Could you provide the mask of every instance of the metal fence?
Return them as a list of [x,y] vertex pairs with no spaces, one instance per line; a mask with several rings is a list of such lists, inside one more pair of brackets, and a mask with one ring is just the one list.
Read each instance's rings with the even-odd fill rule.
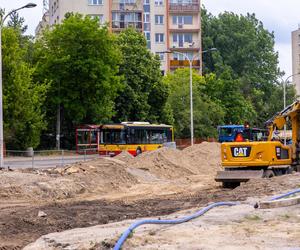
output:
[[98,153],[91,152],[87,149],[83,150],[81,154],[77,154],[77,151],[65,150],[40,150],[36,151],[32,150],[23,151],[15,150],[6,150],[4,160],[4,167],[12,168],[45,168],[59,166],[63,166],[68,164],[72,164],[78,162],[82,162],[100,157]]

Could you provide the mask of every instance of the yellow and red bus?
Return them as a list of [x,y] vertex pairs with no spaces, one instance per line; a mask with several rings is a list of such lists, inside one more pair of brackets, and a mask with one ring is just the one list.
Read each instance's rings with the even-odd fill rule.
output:
[[146,151],[156,150],[164,145],[174,143],[174,136],[173,127],[169,125],[161,124],[158,125],[145,122],[125,122],[118,124],[107,124],[100,126],[100,132],[99,153],[102,155],[109,155],[113,156],[118,154],[123,151],[127,151],[134,156]]
[[96,146],[100,155],[115,156],[123,151],[127,151],[134,156],[146,151],[155,150],[163,146],[176,147],[174,140],[174,132],[172,126],[163,124],[151,124],[147,122],[123,122],[118,124],[89,125],[81,126],[76,129],[76,143],[77,153],[84,153],[95,152],[95,148]]

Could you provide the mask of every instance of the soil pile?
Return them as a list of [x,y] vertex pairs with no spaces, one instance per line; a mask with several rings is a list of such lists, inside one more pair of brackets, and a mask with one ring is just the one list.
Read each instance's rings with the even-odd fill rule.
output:
[[186,157],[190,158],[190,161],[197,165],[199,170],[208,173],[214,172],[215,173],[220,168],[221,164],[221,145],[220,143],[212,142],[202,142],[204,143],[194,145],[186,148],[183,151],[185,155],[186,153]]
[[245,183],[241,183],[241,186],[238,187],[233,190],[233,192],[240,196],[242,195],[247,196],[255,196],[257,197],[265,195],[270,195],[283,193],[299,188],[300,178],[300,173],[297,172],[297,173],[269,178],[265,178],[253,179]]
[[124,165],[108,159],[101,158],[97,160],[76,164],[71,166],[42,170],[36,169],[32,169],[9,171],[0,171],[0,199],[53,199],[60,199],[71,198],[78,194],[90,193],[105,194],[110,192],[117,191],[127,188],[137,183],[137,179],[126,170]]
[[220,145],[217,143],[203,143],[189,147],[182,151],[176,149],[166,148],[162,148],[155,151],[146,152],[131,160],[127,162],[129,167],[134,168],[145,170],[157,176],[170,179],[174,179],[194,175],[214,175],[218,169],[220,165]]
[[128,151],[122,151],[121,153],[114,157],[114,159],[116,159],[120,160],[124,162],[127,162],[135,157],[132,155],[128,152]]
[[[203,143],[188,148],[182,151],[176,149],[166,148],[161,148],[155,151],[146,152],[134,158],[128,152],[123,152],[119,155],[113,158],[100,158],[96,160],[79,163],[64,167],[59,167],[47,169],[30,169],[10,171],[0,171],[0,199],[23,199],[38,200],[61,199],[77,197],[81,195],[95,194],[100,195],[107,195],[118,192],[126,194],[129,189],[137,184],[141,184],[152,182],[163,185],[162,180],[168,186],[170,181],[175,183],[172,192],[179,192],[179,180],[184,180],[187,186],[191,179],[200,184],[212,182],[217,169],[220,163],[220,145],[217,143]],[[152,191],[159,187],[152,184]]]

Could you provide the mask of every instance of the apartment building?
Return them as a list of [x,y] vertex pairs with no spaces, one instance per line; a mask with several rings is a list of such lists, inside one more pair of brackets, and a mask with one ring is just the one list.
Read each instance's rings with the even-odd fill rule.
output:
[[[163,73],[181,67],[185,67],[189,66],[187,58],[193,61],[193,67],[200,70],[201,54],[201,33],[200,29],[201,25],[200,0],[49,0],[49,24],[53,25],[61,22],[67,12],[76,12],[94,17],[98,17],[100,24],[107,22],[109,23],[109,27],[112,32],[120,32],[128,27],[132,27],[139,31],[144,33],[147,43],[148,48],[154,53],[159,55],[161,62],[161,68]],[[173,53],[162,53],[168,51]]]
[[292,32],[292,66],[293,82],[295,85],[297,95],[300,96],[300,26],[299,24],[299,28],[296,30]]

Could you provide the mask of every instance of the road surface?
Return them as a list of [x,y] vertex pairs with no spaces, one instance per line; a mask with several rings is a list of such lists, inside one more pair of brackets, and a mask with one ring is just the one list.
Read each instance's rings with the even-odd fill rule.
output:
[[12,169],[23,168],[32,168],[30,167],[39,168],[46,168],[51,167],[62,166],[78,162],[82,162],[88,160],[89,160],[101,157],[98,155],[74,155],[70,156],[48,156],[26,157],[9,157],[4,159],[4,165],[6,168],[9,167]]

